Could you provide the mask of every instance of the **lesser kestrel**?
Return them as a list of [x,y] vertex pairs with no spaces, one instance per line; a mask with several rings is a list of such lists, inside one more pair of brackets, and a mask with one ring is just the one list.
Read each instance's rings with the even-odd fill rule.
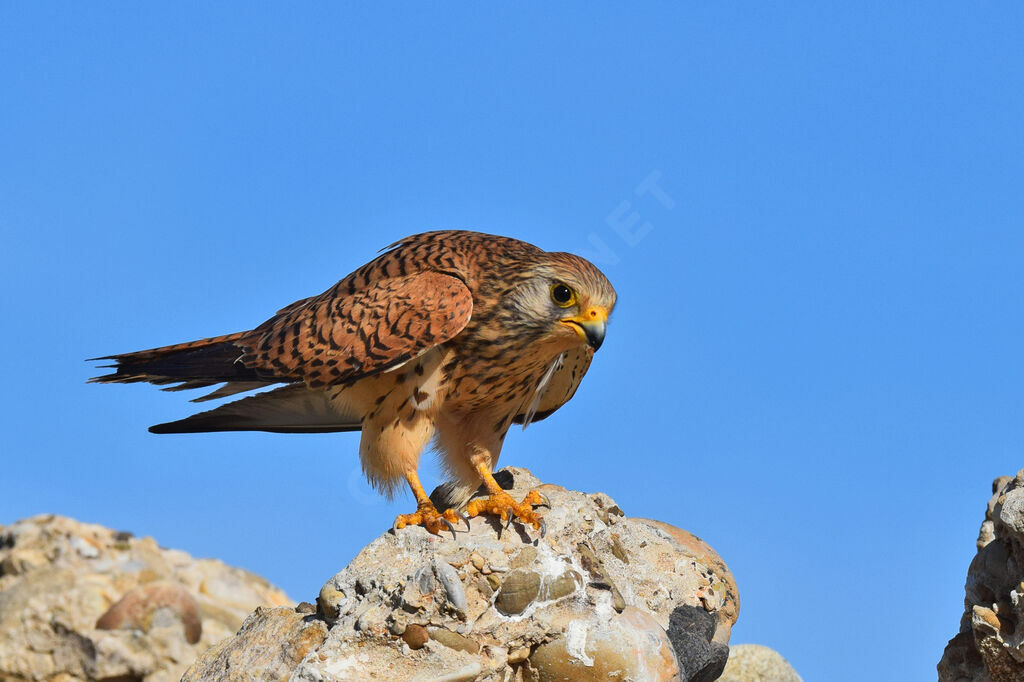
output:
[[607,320],[617,298],[611,283],[593,264],[572,254],[547,252],[520,240],[466,231],[437,231],[405,238],[322,294],[293,303],[253,330],[104,358],[116,361],[115,371],[92,381],[175,384],[166,391],[225,384],[199,401],[285,384],[184,419],[151,427],[153,433],[174,433],[252,430],[294,433],[361,431],[360,458],[366,477],[380,490],[390,495],[403,478],[416,496],[417,512],[399,516],[394,526],[421,525],[434,533],[457,522],[462,514],[452,509],[437,511],[416,476],[419,456],[433,438],[452,479],[466,486],[485,485],[491,496],[469,502],[468,515],[489,514],[543,528],[535,508],[543,499],[535,491],[517,504],[491,476],[506,434],[513,423],[525,424],[547,417],[572,397],[604,338]]

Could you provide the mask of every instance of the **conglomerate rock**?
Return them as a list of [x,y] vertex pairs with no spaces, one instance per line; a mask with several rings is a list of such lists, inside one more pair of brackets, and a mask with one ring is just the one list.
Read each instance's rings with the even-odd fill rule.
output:
[[205,653],[187,673],[184,680],[290,679],[299,682],[378,680],[458,681],[653,680],[713,681],[727,663],[729,632],[739,613],[738,595],[732,576],[717,554],[699,538],[662,522],[629,518],[603,493],[586,494],[540,483],[525,469],[504,469],[498,478],[517,500],[535,486],[549,498],[551,507],[543,511],[547,536],[514,525],[505,531],[495,519],[473,518],[470,529],[437,537],[416,526],[388,532],[373,541],[344,569],[323,585],[315,609],[263,609],[249,617],[238,636]]
[[729,659],[724,672],[719,679],[720,682],[802,682],[802,678],[782,655],[767,646],[751,644],[741,644],[730,647]]
[[215,560],[195,559],[183,552],[159,547],[152,538],[135,538],[131,534],[48,514],[0,526],[0,680],[48,680],[74,682],[81,680],[113,680],[157,682],[177,680],[190,663],[214,643],[233,634],[250,611],[259,606],[290,604],[288,597],[260,577]]
[[965,591],[965,611],[961,621],[959,633],[949,641],[938,665],[939,682],[1007,682],[1024,680],[1024,469],[1014,477],[1002,476],[993,481],[993,494],[988,504],[977,542],[978,551],[968,570]]

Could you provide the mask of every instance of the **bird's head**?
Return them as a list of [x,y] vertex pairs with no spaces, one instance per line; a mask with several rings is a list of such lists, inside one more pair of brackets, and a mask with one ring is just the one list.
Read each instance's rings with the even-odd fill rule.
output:
[[616,292],[604,274],[589,261],[569,253],[547,253],[545,259],[530,268],[527,277],[510,292],[508,301],[517,321],[529,327],[535,340],[560,351],[584,344],[596,351],[603,343],[608,318],[616,302]]

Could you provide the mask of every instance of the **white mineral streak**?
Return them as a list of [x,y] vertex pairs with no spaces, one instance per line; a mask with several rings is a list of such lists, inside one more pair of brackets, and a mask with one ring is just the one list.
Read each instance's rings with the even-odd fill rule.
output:
[[570,621],[566,629],[566,650],[570,656],[581,662],[584,666],[591,667],[594,665],[594,660],[586,654],[586,647],[588,631],[589,629],[586,623],[581,620],[575,619]]

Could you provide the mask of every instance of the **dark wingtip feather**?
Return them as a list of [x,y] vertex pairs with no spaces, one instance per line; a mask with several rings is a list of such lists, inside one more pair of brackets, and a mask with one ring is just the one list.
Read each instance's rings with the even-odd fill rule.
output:
[[115,370],[111,373],[89,379],[90,383],[123,383],[146,382],[158,385],[175,385],[164,390],[184,390],[203,387],[227,381],[234,381],[268,379],[275,382],[276,377],[263,377],[254,369],[238,361],[247,350],[242,338],[250,332],[239,333],[135,352],[92,358],[87,361],[102,361],[113,360],[114,364],[104,365],[100,368]]

